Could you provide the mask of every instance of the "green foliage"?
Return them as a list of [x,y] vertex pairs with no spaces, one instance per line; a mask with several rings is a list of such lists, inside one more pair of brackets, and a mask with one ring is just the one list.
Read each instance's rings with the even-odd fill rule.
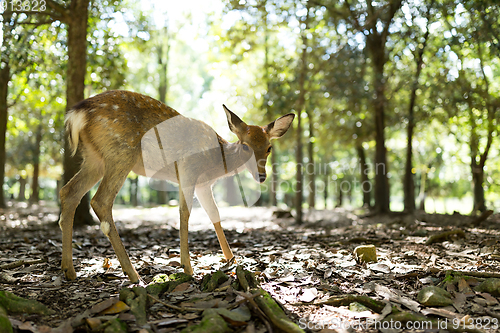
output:
[[[396,204],[401,196],[411,91],[416,86],[414,150],[414,172],[417,189],[425,177],[427,195],[434,198],[470,197],[473,189],[471,171],[479,166],[485,170],[484,188],[488,206],[500,207],[499,184],[500,157],[498,142],[500,99],[500,11],[494,1],[446,0],[416,2],[386,0],[377,2],[359,0],[347,2],[282,0],[230,0],[222,7],[200,16],[196,8],[178,11],[131,1],[102,1],[91,1],[88,35],[89,46],[86,94],[90,95],[104,90],[125,88],[160,98],[163,86],[166,102],[184,114],[205,121],[226,138],[231,138],[220,104],[224,103],[250,123],[264,124],[285,113],[303,111],[303,143],[314,142],[313,159],[331,169],[330,197],[338,196],[337,186],[342,181],[352,182],[360,177],[357,152],[359,147],[363,147],[370,165],[368,178],[372,182],[374,175],[375,132],[374,105],[376,98],[374,59],[367,46],[367,35],[382,32],[389,8],[396,11],[384,46],[387,56],[381,80],[384,84],[386,137],[391,189]],[[45,25],[19,25],[12,29],[13,44],[2,48],[2,61],[9,60],[13,72],[8,98],[10,104],[7,140],[7,176],[12,177],[22,172],[31,175],[37,132],[41,127],[41,169],[45,177],[59,178],[61,171],[61,147],[63,128],[65,74],[67,61],[64,25],[56,21]],[[282,193],[279,197],[282,201],[293,193],[295,128],[284,139],[276,142]],[[307,55],[305,88],[299,85],[302,48],[306,44]],[[417,59],[424,44],[422,73],[416,82]],[[361,203],[360,185],[352,187],[353,204]],[[303,110],[296,110],[301,88],[306,90]],[[372,21],[367,19],[378,13]]]

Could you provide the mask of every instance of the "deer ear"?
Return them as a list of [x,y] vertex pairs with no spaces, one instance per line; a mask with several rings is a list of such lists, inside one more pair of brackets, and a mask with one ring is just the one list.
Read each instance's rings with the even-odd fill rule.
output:
[[276,138],[280,138],[281,137],[286,133],[295,117],[295,115],[296,114],[290,113],[281,117],[270,123],[264,128],[266,132],[270,137],[270,139]]
[[231,111],[223,104],[224,111],[225,111],[229,127],[232,132],[238,135],[243,132],[244,132],[247,126],[247,124],[241,120],[238,116]]

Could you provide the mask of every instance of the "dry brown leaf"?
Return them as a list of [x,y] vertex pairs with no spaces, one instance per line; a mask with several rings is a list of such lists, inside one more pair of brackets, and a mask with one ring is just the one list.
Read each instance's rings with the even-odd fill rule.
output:
[[128,305],[121,301],[119,301],[110,307],[100,312],[100,315],[113,314],[121,313],[122,312],[127,311],[131,308]]
[[98,313],[110,307],[119,301],[118,298],[111,298],[94,305],[90,310],[90,313],[93,314]]
[[102,266],[103,268],[103,269],[107,270],[108,269],[112,266],[111,260],[109,258],[105,258]]
[[187,290],[191,284],[191,282],[186,282],[181,284],[180,284],[176,287],[174,288],[172,292],[178,292]]
[[87,318],[85,319],[87,324],[90,328],[92,330],[96,330],[102,323],[100,319],[98,318]]

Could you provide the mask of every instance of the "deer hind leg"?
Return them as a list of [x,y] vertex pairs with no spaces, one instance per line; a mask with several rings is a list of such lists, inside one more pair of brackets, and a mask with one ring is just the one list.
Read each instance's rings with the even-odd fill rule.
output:
[[91,205],[101,223],[101,230],[109,239],[121,265],[122,269],[127,275],[132,283],[139,282],[139,276],[132,264],[127,254],[124,246],[117,231],[112,215],[112,207],[117,194],[122,186],[135,162],[132,157],[129,161],[117,160],[106,161],[106,165],[103,179],[96,193],[91,201]]
[[231,260],[234,256],[230,248],[221,225],[220,217],[217,206],[214,200],[212,190],[210,186],[205,186],[203,187],[196,187],[196,193],[197,197],[200,203],[208,215],[214,226],[220,246],[224,255],[226,260]]
[[77,276],[73,265],[72,256],[72,242],[73,222],[76,209],[82,198],[98,181],[102,177],[103,171],[101,162],[93,162],[90,160],[85,160],[82,165],[80,171],[60,190],[61,206],[61,213],[59,223],[62,233],[62,258],[61,267],[67,280],[74,280]]

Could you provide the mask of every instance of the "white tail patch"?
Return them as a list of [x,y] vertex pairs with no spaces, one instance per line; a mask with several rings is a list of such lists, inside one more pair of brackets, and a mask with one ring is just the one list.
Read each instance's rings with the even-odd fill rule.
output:
[[105,221],[103,223],[102,221],[100,226],[101,230],[104,234],[104,235],[108,236],[110,231],[110,223]]
[[87,122],[86,116],[84,112],[74,111],[70,111],[66,117],[65,121],[65,125],[68,132],[70,140],[69,143],[71,150],[71,154],[73,157],[76,153],[78,146],[79,139],[79,135],[80,131],[84,128]]

